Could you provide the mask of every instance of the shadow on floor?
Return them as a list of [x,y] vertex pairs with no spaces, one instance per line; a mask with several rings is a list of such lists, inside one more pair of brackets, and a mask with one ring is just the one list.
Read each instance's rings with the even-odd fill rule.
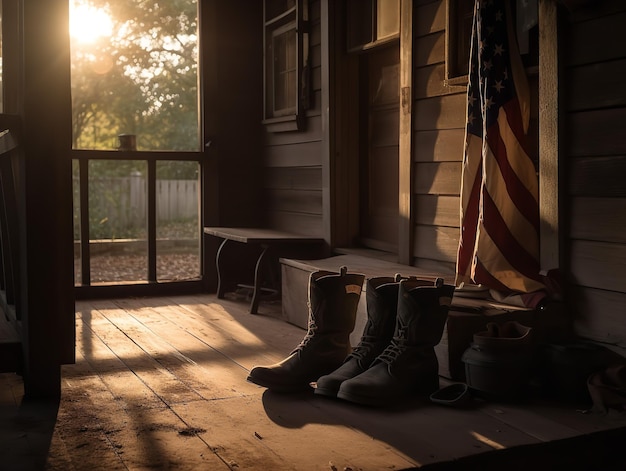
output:
[[1,374],[0,379],[0,385],[2,389],[0,405],[0,468],[7,471],[18,470],[38,470],[45,469],[49,457],[49,453],[59,409],[59,400],[45,400],[24,398],[22,377],[14,374]]
[[[626,471],[626,427],[543,443],[520,445],[500,450],[480,451],[473,455],[455,459],[449,457],[437,463],[424,457],[445,456],[445,445],[427,438],[420,440],[415,434],[429,429],[423,426],[424,415],[431,416],[433,434],[438,436],[449,427],[451,441],[468,424],[468,417],[461,417],[482,406],[476,404],[464,410],[444,408],[444,414],[440,416],[438,407],[436,418],[430,412],[420,416],[419,410],[433,405],[425,399],[415,399],[381,409],[365,407],[333,399],[319,397],[307,392],[295,394],[281,394],[266,390],[262,397],[264,409],[269,419],[281,427],[299,429],[308,424],[340,424],[347,425],[389,445],[423,465],[411,469],[427,471],[522,471],[530,470],[537,471],[561,469],[572,471]],[[460,415],[457,423],[447,412]],[[304,401],[314,407],[301,407]],[[421,420],[422,426],[416,426]]]

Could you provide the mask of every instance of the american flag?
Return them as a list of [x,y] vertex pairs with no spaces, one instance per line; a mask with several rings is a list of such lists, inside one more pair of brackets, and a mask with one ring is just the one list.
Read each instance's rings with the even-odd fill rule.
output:
[[461,282],[481,284],[504,295],[535,292],[544,288],[539,275],[539,224],[537,171],[527,149],[526,136],[529,120],[528,86],[507,10],[508,1],[495,0],[475,0],[467,95],[467,116],[461,192],[461,231],[457,260],[457,284]]

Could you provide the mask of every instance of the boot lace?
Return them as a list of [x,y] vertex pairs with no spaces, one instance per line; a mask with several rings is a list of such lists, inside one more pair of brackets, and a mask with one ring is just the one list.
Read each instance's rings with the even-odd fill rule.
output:
[[407,346],[404,339],[400,338],[394,338],[391,342],[386,348],[376,359],[386,363],[390,365],[396,361],[406,350]]
[[358,359],[363,359],[372,349],[377,339],[375,336],[364,335],[361,339],[359,343],[353,350],[349,356]]
[[310,322],[308,326],[307,332],[303,339],[302,339],[300,343],[292,352],[293,353],[300,351],[306,347],[306,346],[311,340],[315,335],[315,334],[318,329],[318,325],[314,322]]

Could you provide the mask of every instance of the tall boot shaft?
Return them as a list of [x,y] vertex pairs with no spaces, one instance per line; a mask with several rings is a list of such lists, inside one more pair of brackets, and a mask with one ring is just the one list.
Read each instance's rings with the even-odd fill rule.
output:
[[365,276],[358,274],[347,274],[347,267],[341,267],[340,272],[318,271],[311,274],[309,278],[309,297],[308,306],[309,314],[308,329],[304,338],[288,357],[278,363],[268,366],[257,366],[250,371],[248,380],[257,384],[279,392],[294,392],[308,389],[311,382],[337,368],[351,351],[350,336],[355,325],[356,313]]
[[347,267],[341,267],[340,272],[318,271],[311,273],[309,281],[309,297],[308,301],[309,313],[309,330],[312,326],[320,333],[353,331],[356,318],[356,313],[365,277],[361,274],[347,273]]
[[391,342],[366,371],[342,383],[337,394],[338,398],[366,405],[390,405],[399,399],[412,394],[429,394],[438,389],[439,383],[437,359],[434,350],[441,338],[454,291],[454,286],[443,284],[443,280],[437,279],[434,285],[430,283],[424,285],[424,281],[408,280],[401,281],[398,288],[398,300],[396,326]]
[[[399,284],[403,278],[399,273],[392,277],[375,277],[367,280],[366,285],[367,320],[361,338],[359,342],[340,367],[331,373],[323,376],[318,379],[315,391],[316,394],[332,397],[336,396],[342,382],[354,377],[364,372],[385,349],[391,341],[395,330],[398,301]],[[422,281],[423,285],[430,285],[432,282]]]
[[420,280],[403,280],[400,284],[399,288],[395,338],[408,346],[418,346],[433,347],[438,344],[441,338],[454,292],[454,286],[444,284],[442,279],[438,278],[434,285],[432,283],[426,284]]

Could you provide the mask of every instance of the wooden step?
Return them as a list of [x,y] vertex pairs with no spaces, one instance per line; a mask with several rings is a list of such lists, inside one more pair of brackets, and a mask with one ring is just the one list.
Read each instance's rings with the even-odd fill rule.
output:
[[[285,321],[305,329],[308,327],[308,282],[310,273],[319,270],[338,272],[342,266],[346,266],[349,273],[362,273],[367,278],[386,276],[394,276],[397,272],[403,276],[414,276],[425,279],[443,278],[446,283],[454,285],[454,274],[441,273],[358,254],[345,254],[319,260],[298,260],[281,258],[282,282],[282,316]],[[509,320],[516,320],[533,326],[534,311],[530,309],[506,304],[485,299],[476,299],[454,296],[441,341],[435,349],[439,361],[440,375],[450,379],[462,381],[465,373],[461,358],[463,353],[469,346],[474,333],[484,329],[487,322],[503,322]],[[350,338],[352,345],[356,345],[360,340],[367,318],[367,312],[365,291],[368,284],[364,283],[363,290],[358,307],[355,327]]]
[[[419,268],[361,255],[353,254],[345,254],[318,260],[300,260],[280,258],[281,266],[283,319],[306,330],[308,322],[308,280],[311,273],[318,270],[325,270],[338,272],[342,266],[346,266],[349,273],[362,273],[367,278],[386,276],[394,276],[397,272],[404,276],[416,276],[421,278],[434,280],[438,277],[443,277],[446,283],[454,284],[454,275],[437,273]],[[366,304],[364,291],[360,300],[355,328],[351,337],[353,344],[357,344],[366,321]],[[362,290],[366,289],[366,283]]]

